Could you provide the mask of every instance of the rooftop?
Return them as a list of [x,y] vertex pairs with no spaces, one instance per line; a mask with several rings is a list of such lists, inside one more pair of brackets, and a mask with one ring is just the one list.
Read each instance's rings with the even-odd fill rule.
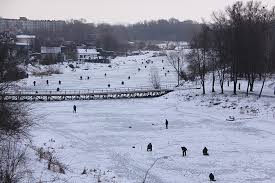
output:
[[99,54],[99,51],[98,53],[96,49],[77,49],[77,53],[82,54]]
[[16,38],[21,39],[34,39],[37,37],[34,35],[16,35]]

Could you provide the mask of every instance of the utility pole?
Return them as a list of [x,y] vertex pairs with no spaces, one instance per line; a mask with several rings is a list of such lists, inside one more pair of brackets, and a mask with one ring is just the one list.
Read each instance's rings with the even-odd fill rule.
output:
[[179,72],[179,66],[180,58],[178,58],[178,73],[177,71],[178,77],[178,85],[179,87],[180,79],[180,72],[179,74],[180,70]]

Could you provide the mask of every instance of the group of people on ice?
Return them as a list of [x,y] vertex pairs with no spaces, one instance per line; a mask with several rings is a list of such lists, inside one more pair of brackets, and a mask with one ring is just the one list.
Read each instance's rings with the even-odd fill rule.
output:
[[[207,147],[204,147],[202,151],[203,156],[209,156],[208,150]],[[152,143],[149,143],[147,146],[147,152],[151,152],[153,150],[153,146]],[[187,148],[183,146],[184,147],[181,147],[183,157],[185,157],[187,152]],[[209,176],[210,181],[216,181],[214,176],[213,173],[210,173]],[[168,123],[169,125],[167,118],[165,121],[165,126],[167,130],[168,128]]]

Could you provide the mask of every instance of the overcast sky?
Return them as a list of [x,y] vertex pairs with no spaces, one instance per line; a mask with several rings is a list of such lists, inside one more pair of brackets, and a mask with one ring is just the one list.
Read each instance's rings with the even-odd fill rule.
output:
[[[189,19],[197,21],[201,21],[202,18],[209,20],[212,12],[218,10],[223,10],[226,6],[235,2],[237,0],[0,0],[0,17],[7,18],[19,18],[20,16],[24,16],[30,19],[59,19],[63,20],[84,18],[89,22],[102,23],[100,22],[113,23],[121,23],[125,24],[129,23],[133,23],[144,20],[160,19],[161,18],[167,19],[173,17],[182,20],[187,20]],[[270,7],[275,5],[275,0],[262,0],[262,2]]]

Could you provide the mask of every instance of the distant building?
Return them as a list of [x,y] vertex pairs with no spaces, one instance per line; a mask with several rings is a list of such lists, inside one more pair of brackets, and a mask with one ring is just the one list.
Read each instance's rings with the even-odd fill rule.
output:
[[63,62],[64,60],[64,56],[61,52],[61,47],[50,47],[42,46],[41,49],[41,60],[42,62],[40,63],[43,63],[47,65],[49,64],[53,64],[59,62]]
[[41,54],[61,54],[61,47],[48,47],[42,46],[41,49]]
[[99,55],[100,53],[95,49],[77,49],[77,57],[78,61],[84,61],[95,60],[99,59]]
[[25,17],[20,17],[20,19],[8,19],[0,18],[0,32],[4,32],[6,31],[16,33],[21,32],[30,33],[34,33],[38,31],[43,31],[58,32],[63,31],[66,23],[64,22],[66,21],[60,21],[40,20],[29,20]]
[[30,46],[34,45],[36,36],[34,35],[16,35],[16,45],[19,46]]

